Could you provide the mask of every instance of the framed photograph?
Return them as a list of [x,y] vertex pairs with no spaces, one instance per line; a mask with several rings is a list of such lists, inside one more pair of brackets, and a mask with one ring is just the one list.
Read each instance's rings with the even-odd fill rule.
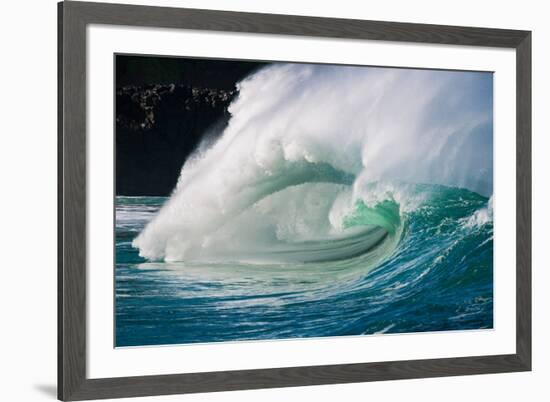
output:
[[59,4],[59,143],[58,397],[61,401],[312,385],[522,371],[531,370],[531,32],[525,31],[64,1]]

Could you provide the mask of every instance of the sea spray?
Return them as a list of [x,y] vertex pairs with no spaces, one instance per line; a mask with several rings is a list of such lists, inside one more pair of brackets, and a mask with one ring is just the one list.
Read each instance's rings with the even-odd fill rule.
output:
[[[255,260],[307,260],[305,254],[296,252],[306,239],[305,232],[326,242],[333,238],[346,239],[348,234],[342,222],[345,215],[336,213],[334,208],[351,211],[360,199],[368,206],[368,187],[373,183],[427,183],[466,188],[486,196],[492,195],[492,78],[490,73],[458,72],[296,64],[277,64],[263,69],[239,83],[239,95],[229,108],[231,119],[221,138],[190,163],[183,166],[178,183],[172,195],[155,217],[133,242],[141,256],[151,260],[190,261],[239,258]],[[293,232],[283,226],[290,220],[288,208],[276,209],[279,215],[265,214],[266,206],[274,196],[282,206],[294,206],[294,216],[308,216],[303,226]]]

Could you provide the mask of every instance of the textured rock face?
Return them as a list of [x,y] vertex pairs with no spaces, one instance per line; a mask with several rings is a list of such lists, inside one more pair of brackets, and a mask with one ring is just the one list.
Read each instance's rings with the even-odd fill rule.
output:
[[155,117],[159,111],[167,106],[175,107],[175,112],[196,112],[200,109],[218,109],[223,108],[225,112],[236,91],[232,90],[201,88],[171,84],[169,85],[152,85],[144,87],[127,86],[117,90],[117,125],[128,130],[148,130],[154,128],[156,122]]
[[116,195],[169,195],[177,181],[180,169],[186,159],[198,145],[204,136],[217,136],[226,125],[229,117],[228,106],[237,94],[236,89],[216,89],[173,84],[158,84],[142,86],[127,86],[116,89]]

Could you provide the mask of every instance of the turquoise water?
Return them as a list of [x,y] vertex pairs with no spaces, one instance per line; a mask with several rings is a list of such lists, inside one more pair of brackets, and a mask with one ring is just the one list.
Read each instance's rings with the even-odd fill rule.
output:
[[176,262],[150,261],[140,257],[132,242],[168,199],[161,197],[116,197],[116,346],[130,346],[353,335],[493,328],[493,229],[491,200],[469,190],[440,186],[416,185],[408,187],[407,199],[417,201],[404,205],[403,198],[390,195],[374,203],[359,201],[343,220],[344,237],[329,237],[295,242],[281,241],[271,250],[262,250],[262,256],[271,256],[262,261],[197,260]]

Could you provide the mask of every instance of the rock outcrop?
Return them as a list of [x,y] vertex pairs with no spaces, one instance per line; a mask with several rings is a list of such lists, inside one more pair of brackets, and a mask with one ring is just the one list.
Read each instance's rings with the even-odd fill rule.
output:
[[181,167],[186,159],[198,145],[206,134],[216,136],[223,130],[229,118],[228,106],[237,94],[237,90],[205,88],[173,84],[159,84],[142,86],[127,86],[116,89],[116,195],[169,195],[177,181]]

